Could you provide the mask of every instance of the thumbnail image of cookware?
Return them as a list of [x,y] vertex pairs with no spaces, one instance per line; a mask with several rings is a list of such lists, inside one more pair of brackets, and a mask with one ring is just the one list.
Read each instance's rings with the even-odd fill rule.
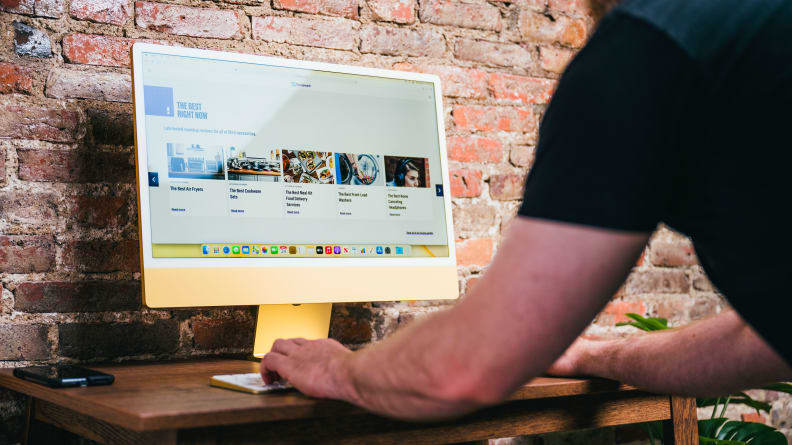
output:
[[376,185],[380,186],[384,185],[384,174],[381,173],[383,169],[382,162],[382,157],[379,155],[365,154],[335,153],[337,184],[360,185]]
[[197,144],[192,144],[166,143],[168,170],[168,176],[172,178],[211,179],[225,179],[224,158],[222,146],[205,146]]
[[334,164],[332,154],[328,152],[305,151],[299,150],[284,150],[282,158],[284,182],[301,183],[335,184],[334,171]]

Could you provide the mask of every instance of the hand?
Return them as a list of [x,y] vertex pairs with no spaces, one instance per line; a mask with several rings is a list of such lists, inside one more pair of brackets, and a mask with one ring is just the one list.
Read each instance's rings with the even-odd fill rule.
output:
[[271,383],[282,378],[287,380],[302,393],[313,397],[338,399],[352,401],[352,385],[349,377],[348,362],[352,352],[335,340],[327,339],[309,341],[301,338],[287,340],[281,339],[276,340],[271,351],[264,356],[260,366],[262,377],[265,383]]
[[551,366],[547,371],[548,374],[558,376],[574,376],[587,374],[583,367],[587,361],[595,359],[593,352],[599,344],[605,342],[600,340],[593,340],[589,338],[579,337]]

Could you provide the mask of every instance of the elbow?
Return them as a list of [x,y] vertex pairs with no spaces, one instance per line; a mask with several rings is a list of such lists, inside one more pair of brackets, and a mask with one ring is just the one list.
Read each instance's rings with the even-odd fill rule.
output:
[[472,409],[482,408],[488,406],[496,404],[506,399],[512,393],[511,388],[508,388],[498,381],[497,377],[493,378],[474,372],[462,372],[451,378],[446,378],[436,385],[434,397],[448,403],[462,406],[466,406]]

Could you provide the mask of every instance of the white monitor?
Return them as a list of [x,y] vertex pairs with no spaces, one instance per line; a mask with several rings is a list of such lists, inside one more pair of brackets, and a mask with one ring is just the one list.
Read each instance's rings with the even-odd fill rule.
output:
[[145,304],[154,307],[272,304],[457,298],[458,292],[440,83],[436,76],[176,47],[136,43],[132,50],[142,274]]

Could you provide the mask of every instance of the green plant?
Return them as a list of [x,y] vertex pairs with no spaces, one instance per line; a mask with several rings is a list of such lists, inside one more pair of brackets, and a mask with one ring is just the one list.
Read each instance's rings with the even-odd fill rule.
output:
[[[744,392],[735,392],[724,397],[712,398],[697,398],[697,407],[713,407],[711,418],[698,421],[699,435],[699,444],[704,445],[788,445],[786,437],[774,428],[760,423],[729,420],[724,417],[726,410],[730,404],[739,404],[751,407],[759,413],[764,411],[769,413],[771,407],[768,403],[756,400]],[[625,314],[633,321],[617,323],[617,326],[632,326],[645,331],[655,331],[669,329],[667,319],[651,317],[647,318],[634,313]],[[659,422],[652,422],[644,425],[649,435],[650,443],[655,445],[655,439],[662,441],[662,428]],[[776,383],[758,389],[782,392],[792,394],[792,386],[788,383]]]

